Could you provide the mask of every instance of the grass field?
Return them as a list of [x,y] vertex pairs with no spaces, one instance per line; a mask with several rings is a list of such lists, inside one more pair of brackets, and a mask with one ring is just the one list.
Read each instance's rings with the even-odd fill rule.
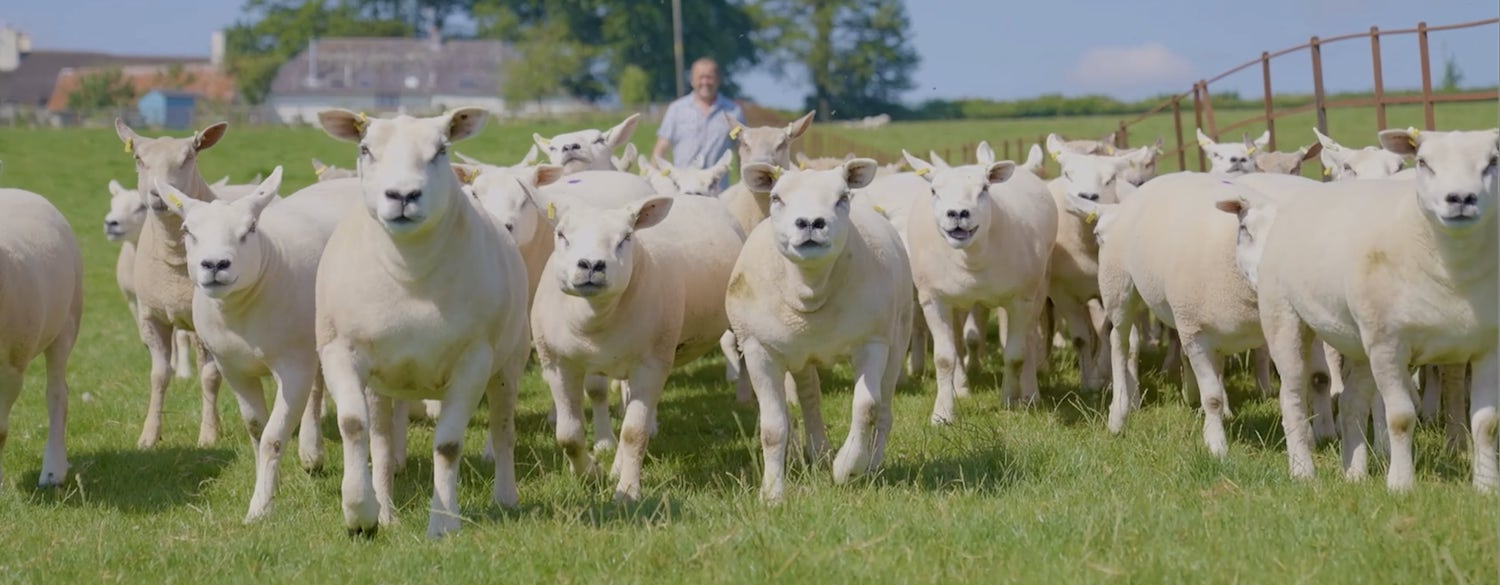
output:
[[[835,487],[826,468],[792,467],[785,505],[772,509],[758,503],[759,457],[754,408],[735,404],[718,359],[702,360],[671,377],[645,470],[642,504],[613,505],[611,484],[586,484],[570,477],[545,421],[547,393],[534,371],[526,376],[517,424],[520,511],[502,511],[489,506],[490,469],[478,458],[484,412],[470,425],[460,486],[467,526],[453,538],[434,543],[423,538],[431,480],[431,427],[417,424],[411,435],[411,458],[395,484],[400,523],[367,542],[345,537],[339,506],[341,455],[333,419],[321,426],[329,445],[327,470],[310,476],[288,455],[274,513],[259,525],[240,525],[252,490],[253,458],[227,386],[220,403],[224,434],[216,447],[196,447],[197,382],[173,381],[162,444],[150,451],[134,448],[147,400],[147,358],[113,280],[115,249],[99,230],[112,176],[133,184],[133,166],[111,130],[0,131],[1,186],[31,189],[52,199],[74,225],[85,255],[86,320],[71,362],[70,476],[62,489],[35,489],[46,428],[40,362],[33,366],[13,416],[0,501],[0,582],[416,582],[445,581],[677,583],[823,582],[1470,583],[1496,579],[1497,500],[1471,489],[1466,457],[1442,453],[1440,430],[1423,425],[1417,439],[1418,485],[1412,494],[1390,495],[1379,479],[1351,485],[1337,478],[1337,445],[1320,448],[1316,481],[1293,484],[1288,478],[1276,402],[1258,397],[1242,367],[1231,378],[1230,456],[1219,462],[1201,446],[1200,420],[1155,371],[1156,355],[1144,366],[1147,403],[1118,438],[1104,432],[1102,395],[1076,395],[1077,375],[1063,351],[1043,382],[1044,404],[1026,412],[999,408],[997,369],[974,375],[975,396],[959,404],[960,423],[939,429],[926,425],[934,391],[931,377],[901,386],[885,470],[877,477]],[[314,179],[307,157],[338,163],[352,158],[355,149],[312,130],[231,128],[224,141],[200,158],[208,181],[229,173],[237,182],[284,163],[286,194]],[[877,133],[849,133],[878,146],[917,148],[1052,129],[1089,136],[1107,131],[1111,121],[1063,120],[993,123],[896,124]],[[468,155],[509,162],[524,154],[533,127],[495,126],[457,148]],[[846,367],[824,376],[830,436],[839,441],[847,429],[851,382]],[[1475,109],[1454,126],[1494,126]],[[655,128],[641,127],[635,142],[649,146]]]

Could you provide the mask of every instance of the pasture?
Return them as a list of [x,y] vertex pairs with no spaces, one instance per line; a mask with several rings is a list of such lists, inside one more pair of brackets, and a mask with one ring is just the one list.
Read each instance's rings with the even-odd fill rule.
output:
[[[1417,487],[1404,496],[1387,493],[1379,462],[1371,480],[1352,485],[1340,478],[1337,444],[1320,445],[1314,482],[1290,481],[1277,404],[1259,396],[1245,366],[1232,368],[1229,459],[1216,461],[1201,444],[1201,420],[1160,373],[1155,352],[1142,367],[1146,406],[1117,438],[1104,431],[1105,396],[1079,393],[1070,351],[1056,351],[1039,406],[1023,411],[1000,408],[998,359],[972,377],[975,395],[958,403],[959,423],[944,428],[927,425],[934,393],[931,375],[898,388],[893,431],[882,474],[836,487],[826,466],[791,465],[786,502],[770,508],[757,501],[760,469],[755,407],[736,403],[717,356],[674,371],[661,404],[659,434],[650,444],[639,505],[616,505],[611,482],[588,483],[571,477],[545,418],[550,398],[533,365],[525,378],[517,419],[520,510],[504,511],[490,506],[491,467],[479,457],[486,410],[477,411],[467,433],[460,482],[465,530],[436,543],[423,536],[432,478],[432,423],[413,424],[407,468],[395,477],[399,522],[368,541],[346,538],[339,509],[341,452],[334,418],[323,419],[328,465],[320,474],[305,473],[287,456],[274,511],[257,525],[241,525],[252,487],[254,459],[229,388],[220,391],[221,440],[214,447],[197,447],[198,381],[173,380],[161,444],[145,452],[134,447],[146,406],[148,359],[114,281],[116,248],[100,230],[111,177],[133,185],[134,169],[112,130],[6,130],[0,133],[1,186],[29,189],[51,198],[72,224],[85,254],[85,317],[70,369],[69,478],[58,490],[35,489],[46,429],[40,361],[33,365],[13,414],[0,491],[0,582],[416,582],[420,581],[685,583],[836,582],[1393,582],[1456,583],[1492,580],[1497,572],[1497,502],[1471,488],[1467,456],[1443,452],[1441,429],[1424,423],[1417,435]],[[223,141],[201,156],[200,167],[210,183],[227,173],[235,183],[285,165],[284,195],[313,181],[309,157],[348,166],[355,150],[315,129],[231,128]],[[1057,131],[1084,139],[1107,133],[1114,119],[896,124],[879,131],[835,130],[875,147],[920,152],[961,142]],[[454,150],[506,165],[525,154],[533,131],[548,135],[578,126],[493,124]],[[832,439],[841,441],[849,420],[850,374],[844,366],[824,377],[824,406]],[[1493,105],[1441,108],[1437,119],[1443,128],[1493,127]],[[1350,146],[1373,143],[1373,122],[1331,111],[1333,135]],[[1297,117],[1282,124],[1283,149],[1313,141],[1310,124]],[[1421,111],[1392,108],[1392,126],[1419,122]],[[654,125],[642,124],[632,141],[645,152],[654,140]]]

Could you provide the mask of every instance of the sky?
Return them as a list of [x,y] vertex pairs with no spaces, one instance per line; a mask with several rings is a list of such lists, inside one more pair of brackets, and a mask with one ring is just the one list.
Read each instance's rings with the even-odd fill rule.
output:
[[[1366,31],[1373,25],[1386,29],[1408,28],[1423,20],[1434,26],[1496,17],[1500,10],[1495,0],[1259,0],[1244,2],[1213,0],[1050,0],[1019,2],[995,0],[907,0],[913,44],[921,60],[914,77],[916,87],[903,97],[908,101],[962,97],[1013,99],[1052,93],[1071,95],[1101,93],[1127,99],[1188,90],[1194,80],[1210,77],[1268,52],[1304,43],[1313,35],[1332,36]],[[208,55],[210,32],[234,24],[243,0],[6,0],[0,3],[0,21],[30,33],[35,48],[88,50],[157,55]],[[1500,32],[1495,26],[1431,34],[1434,84],[1438,82],[1443,58],[1451,56],[1463,72],[1466,86],[1491,86],[1500,78]],[[1326,90],[1367,90],[1371,85],[1372,71],[1368,41],[1360,39],[1329,45],[1323,51]],[[1383,39],[1383,69],[1386,88],[1420,88],[1420,68],[1415,34]],[[799,107],[808,87],[801,79],[779,80],[762,71],[751,71],[738,76],[747,96],[765,105]],[[1306,51],[1273,60],[1273,89],[1278,92],[1312,92],[1310,61]],[[1258,66],[1212,86],[1214,93],[1235,89],[1250,97],[1262,91]]]

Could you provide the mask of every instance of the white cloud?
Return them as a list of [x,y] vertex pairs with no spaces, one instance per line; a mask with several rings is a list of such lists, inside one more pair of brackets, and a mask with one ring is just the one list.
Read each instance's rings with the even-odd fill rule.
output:
[[1088,50],[1068,75],[1069,82],[1086,91],[1117,91],[1144,90],[1150,92],[1178,91],[1184,89],[1176,86],[1190,84],[1193,68],[1189,60],[1158,42],[1148,42],[1142,45],[1131,47],[1099,47]]

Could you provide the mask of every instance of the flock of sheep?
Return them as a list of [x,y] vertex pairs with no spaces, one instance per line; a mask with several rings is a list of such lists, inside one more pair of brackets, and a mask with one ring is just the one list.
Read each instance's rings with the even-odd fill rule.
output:
[[[1037,377],[1058,337],[1076,348],[1084,389],[1113,388],[1107,428],[1117,434],[1140,399],[1137,357],[1142,344],[1161,339],[1186,360],[1185,395],[1202,406],[1204,442],[1213,455],[1226,456],[1224,362],[1231,354],[1252,351],[1264,392],[1276,367],[1291,476],[1311,478],[1313,439],[1340,437],[1346,477],[1365,477],[1370,439],[1390,453],[1389,488],[1410,489],[1417,389],[1410,368],[1426,365],[1424,413],[1446,402],[1451,446],[1470,445],[1475,486],[1496,488],[1497,300],[1496,162],[1500,131],[1380,132],[1381,148],[1345,149],[1325,136],[1294,153],[1265,152],[1267,137],[1221,144],[1198,132],[1212,170],[1154,176],[1159,145],[1118,152],[1105,141],[1046,139],[1062,174],[1044,182],[1040,147],[1019,166],[980,144],[974,165],[904,155],[909,172],[865,158],[793,160],[791,146],[811,125],[811,113],[784,127],[732,127],[742,181],[719,194],[730,156],[700,170],[613,152],[633,134],[635,115],[613,128],[541,137],[525,160],[511,167],[479,163],[450,149],[483,128],[486,111],[464,107],[433,117],[376,118],[339,109],[319,115],[328,135],[358,145],[356,171],[313,162],[319,182],[280,198],[281,168],[252,185],[207,184],[196,159],[225,136],[223,122],[185,138],[141,136],[117,120],[116,131],[137,167],[136,190],[114,183],[105,233],[123,244],[116,273],[151,357],[150,402],[138,446],[151,447],[161,436],[163,398],[174,370],[187,377],[195,350],[203,397],[199,443],[217,440],[217,387],[228,380],[256,452],[256,480],[246,522],[270,513],[284,443],[300,424],[298,454],[307,469],[321,466],[324,391],[332,396],[344,448],[342,510],[350,534],[371,535],[394,518],[392,475],[405,461],[408,416],[434,417],[434,486],[427,534],[437,537],[460,528],[456,467],[471,412],[486,399],[496,505],[517,505],[514,416],[520,379],[533,351],[553,398],[556,439],[576,475],[602,474],[595,457],[612,451],[617,499],[639,499],[641,468],[663,387],[673,368],[720,349],[740,400],[759,403],[764,500],[781,500],[788,451],[830,463],[837,483],[879,468],[893,423],[892,396],[899,379],[923,377],[930,347],[937,385],[931,423],[951,423],[971,388],[965,371],[987,352],[982,326],[1001,308],[1003,401],[1017,406],[1037,400]],[[49,432],[39,483],[57,485],[65,475],[66,366],[81,312],[81,257],[70,226],[44,197],[12,188],[0,191],[0,447],[27,362],[46,354]],[[855,375],[850,433],[835,454],[821,417],[818,369],[846,357]],[[1301,162],[1320,155],[1328,183],[1300,178]],[[608,403],[612,384],[622,396],[622,422],[616,442]],[[788,405],[800,404],[805,438],[792,437]],[[268,375],[276,386],[268,409],[261,382]]]

